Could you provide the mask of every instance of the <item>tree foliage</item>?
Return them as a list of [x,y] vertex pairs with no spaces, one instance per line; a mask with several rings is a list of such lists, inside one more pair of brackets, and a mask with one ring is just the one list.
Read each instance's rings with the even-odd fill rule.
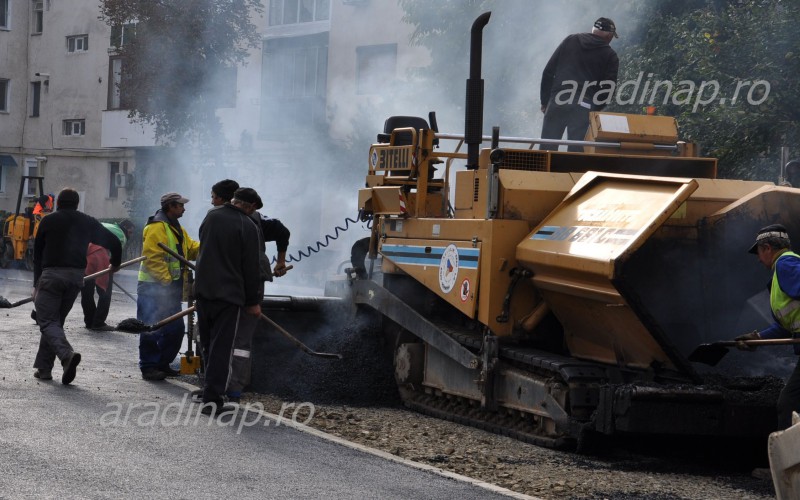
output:
[[101,0],[101,19],[113,27],[135,23],[136,36],[126,38],[124,44],[118,48],[118,54],[122,59],[122,70],[119,88],[124,107],[130,110],[130,119],[153,124],[159,142],[179,141],[194,136],[204,138],[216,136],[220,126],[216,113],[222,95],[235,93],[235,88],[229,88],[233,79],[227,78],[238,64],[244,63],[250,48],[259,46],[260,42],[256,26],[251,22],[251,15],[259,13],[263,10],[260,0]]
[[[654,102],[660,114],[676,116],[684,137],[701,143],[705,153],[720,159],[720,176],[735,178],[777,179],[780,146],[789,146],[795,153],[799,152],[800,86],[797,76],[800,72],[800,38],[795,34],[800,18],[800,3],[786,0],[742,0],[735,2],[708,1],[701,3],[661,2],[661,8],[644,13],[642,37],[621,56],[621,80],[635,80],[641,72],[645,79],[674,82],[673,92],[657,94]],[[697,86],[691,100],[677,94],[689,86],[676,84],[691,81]],[[621,106],[619,110],[641,112],[643,96],[641,92],[637,102]],[[698,102],[699,85],[707,81],[705,93]],[[719,92],[712,101],[714,86],[707,82],[718,82]],[[731,102],[739,87],[737,101]]]

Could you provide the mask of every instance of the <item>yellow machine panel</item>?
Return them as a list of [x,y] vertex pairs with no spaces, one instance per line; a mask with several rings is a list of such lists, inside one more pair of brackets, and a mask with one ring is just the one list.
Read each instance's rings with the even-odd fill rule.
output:
[[618,365],[645,368],[654,365],[674,367],[685,362],[666,339],[656,337],[641,321],[639,312],[621,296],[614,283],[627,258],[653,234],[681,205],[697,187],[697,182],[692,179],[639,177],[588,172],[564,200],[529,237],[523,240],[516,249],[519,262],[534,272],[533,281],[564,328],[565,339],[572,356]]
[[388,238],[381,245],[381,254],[388,260],[446,300],[466,315],[474,317],[476,302],[476,292],[478,281],[481,244],[468,241],[457,241],[453,242]]

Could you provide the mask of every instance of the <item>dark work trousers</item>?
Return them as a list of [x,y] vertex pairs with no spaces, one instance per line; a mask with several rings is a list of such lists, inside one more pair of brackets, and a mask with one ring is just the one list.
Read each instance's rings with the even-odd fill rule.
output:
[[205,364],[203,402],[222,404],[223,396],[229,388],[235,369],[239,372],[242,368],[242,362],[245,358],[249,367],[250,351],[245,357],[243,352],[234,353],[234,346],[237,342],[237,335],[248,335],[252,338],[252,333],[258,320],[257,316],[246,314],[243,308],[227,302],[198,298],[196,302],[198,317],[198,325]]
[[[108,315],[112,296],[112,283],[109,279],[108,289],[104,290],[97,284],[95,280],[86,280],[81,291],[81,304],[84,316],[84,321],[87,328],[100,327],[104,325]],[[95,304],[94,298],[96,289],[99,301]]]
[[800,357],[796,366],[785,385],[779,396],[777,404],[778,418],[778,423],[779,429],[785,429],[791,426],[792,411],[800,412]]
[[[567,132],[567,138],[570,140],[584,140],[589,124],[589,115],[590,109],[581,106],[577,104],[567,104],[561,105],[557,104],[551,99],[544,115],[541,138],[546,139],[562,139],[563,133],[566,128]],[[539,150],[550,150],[554,151],[558,150],[558,145],[553,145],[541,144]],[[569,146],[567,151],[574,152],[583,152],[583,146]]]
[[[139,366],[142,371],[164,368],[170,364],[179,353],[185,331],[185,325],[183,319],[177,319],[152,332],[139,334]],[[148,325],[154,324],[182,310],[182,297],[183,291],[182,280],[176,280],[167,286],[157,282],[138,282],[137,289],[137,319]]]
[[35,301],[37,320],[41,333],[39,347],[34,364],[34,368],[45,370],[52,370],[56,356],[62,361],[70,356],[73,350],[66,338],[63,327],[66,318],[80,292],[83,282],[84,268],[45,268],[39,278]]

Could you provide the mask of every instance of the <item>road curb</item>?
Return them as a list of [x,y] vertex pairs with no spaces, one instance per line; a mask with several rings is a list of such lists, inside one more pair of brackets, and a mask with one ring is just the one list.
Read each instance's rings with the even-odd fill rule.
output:
[[[387,452],[349,441],[335,435],[329,434],[312,427],[292,421],[275,414],[259,409],[257,413],[275,422],[328,441],[387,460],[421,470],[433,473],[437,475],[476,486],[486,490],[520,500],[544,500],[539,497],[535,497],[512,491],[502,487],[426,464],[421,463],[402,458]],[[199,388],[194,385],[183,381],[172,379],[165,379],[170,383],[191,392]]]

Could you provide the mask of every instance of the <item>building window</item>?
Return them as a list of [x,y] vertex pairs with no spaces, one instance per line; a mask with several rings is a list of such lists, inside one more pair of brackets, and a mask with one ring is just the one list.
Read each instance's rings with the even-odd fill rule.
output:
[[120,173],[120,162],[109,162],[109,198],[118,198],[118,193],[117,174]]
[[136,23],[128,23],[121,25],[116,25],[112,26],[111,30],[110,43],[111,47],[119,48],[130,42],[136,36]]
[[85,35],[69,36],[66,38],[67,42],[67,49],[69,53],[79,52],[83,52],[88,51],[88,34],[83,34]]
[[0,0],[0,29],[8,29],[10,26],[9,21],[10,23],[9,6],[9,0]]
[[71,120],[63,120],[63,134],[66,136],[80,136],[85,135],[85,119],[73,119]]
[[30,117],[38,117],[40,114],[40,106],[41,86],[41,82],[37,81],[38,82],[31,82],[31,104]]
[[43,32],[43,14],[44,8],[42,0],[32,0],[32,21],[31,34],[39,34]]
[[10,82],[8,79],[4,79],[0,78],[0,112],[9,112],[8,102],[9,104],[9,94]]
[[282,38],[267,40],[263,52],[262,77],[262,108],[261,123],[262,133],[287,132],[293,128],[324,127],[326,122],[325,100],[326,96],[327,75],[328,33],[300,37]]
[[330,0],[271,0],[269,14],[269,25],[272,26],[329,20],[330,14]]
[[380,93],[385,86],[387,82],[392,82],[396,76],[397,44],[384,44],[382,45],[377,45],[357,47],[356,51],[357,61],[356,73],[357,89],[357,94],[373,94]]
[[[25,158],[25,176],[37,176],[41,175],[39,168],[39,163],[36,159],[30,158]],[[38,184],[36,180],[26,179],[25,181],[24,192],[26,196],[39,196],[38,189]]]
[[123,103],[120,87],[122,71],[122,58],[118,57],[112,57],[109,62],[109,76],[108,80],[109,84],[108,89],[108,109],[122,109]]

